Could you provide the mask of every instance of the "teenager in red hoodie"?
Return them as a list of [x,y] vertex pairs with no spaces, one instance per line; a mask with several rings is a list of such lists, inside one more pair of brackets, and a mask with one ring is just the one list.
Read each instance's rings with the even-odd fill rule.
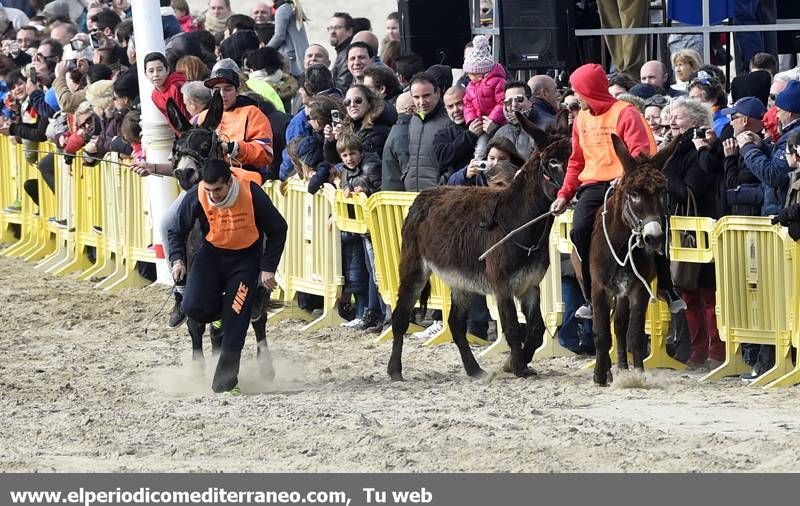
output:
[[[563,185],[550,209],[557,214],[563,213],[571,199],[577,195],[577,202],[574,209],[571,239],[582,262],[584,292],[589,299],[591,292],[591,279],[588,259],[592,232],[598,207],[602,206],[606,192],[611,184],[623,176],[623,167],[615,153],[610,135],[614,133],[622,139],[633,157],[642,153],[653,156],[656,152],[656,144],[652,133],[644,118],[637,108],[612,96],[608,91],[608,79],[602,67],[596,64],[586,64],[577,69],[570,77],[570,83],[581,105],[581,110],[575,119],[572,136],[572,151]],[[669,265],[664,256],[662,261],[658,261],[660,287],[668,291],[673,313],[680,309],[680,299],[670,280],[661,277],[669,278]],[[575,313],[578,318],[590,319],[592,315],[591,304],[585,304]]]
[[176,71],[170,72],[170,68],[164,55],[158,52],[151,52],[144,58],[145,74],[154,87],[151,97],[153,102],[162,114],[167,118],[167,110],[166,105],[169,98],[172,98],[187,120],[192,118],[185,106],[181,92],[181,88],[186,81],[186,77],[182,72]]

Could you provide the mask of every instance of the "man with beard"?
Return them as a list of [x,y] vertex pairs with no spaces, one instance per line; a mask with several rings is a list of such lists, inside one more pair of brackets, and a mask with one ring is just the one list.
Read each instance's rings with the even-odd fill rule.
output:
[[328,31],[330,44],[335,48],[337,54],[333,67],[331,71],[334,77],[334,81],[337,88],[344,93],[350,87],[353,78],[347,67],[347,59],[348,51],[353,35],[353,18],[347,13],[339,12],[334,14],[327,29]]

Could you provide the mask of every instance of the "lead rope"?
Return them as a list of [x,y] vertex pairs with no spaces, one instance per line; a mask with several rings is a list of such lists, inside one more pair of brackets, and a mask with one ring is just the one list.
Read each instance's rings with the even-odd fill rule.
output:
[[650,303],[654,302],[656,298],[649,284],[640,273],[637,268],[633,259],[633,250],[638,247],[641,247],[641,232],[632,228],[628,243],[627,253],[624,260],[620,260],[612,244],[608,234],[606,222],[607,206],[608,197],[614,186],[609,186],[604,196],[602,216],[602,220],[604,235],[608,246],[615,260],[619,266],[624,268],[629,261],[635,275],[642,283],[650,296]]

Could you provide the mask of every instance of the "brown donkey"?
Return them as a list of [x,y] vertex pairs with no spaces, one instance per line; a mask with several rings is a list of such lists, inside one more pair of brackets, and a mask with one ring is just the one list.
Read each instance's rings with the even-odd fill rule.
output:
[[[475,359],[466,339],[466,321],[471,298],[475,293],[494,295],[511,353],[510,366],[515,375],[522,377],[536,374],[527,365],[542,342],[545,326],[539,307],[539,285],[549,266],[548,238],[553,219],[546,219],[521,232],[482,261],[478,257],[513,229],[547,212],[562,183],[571,148],[567,115],[565,110],[547,132],[540,130],[522,115],[516,114],[521,126],[534,140],[537,150],[505,189],[465,187],[439,187],[422,191],[411,206],[402,228],[402,249],[399,269],[400,279],[398,298],[392,314],[393,346],[387,372],[393,380],[403,380],[401,359],[404,336],[415,304],[422,297],[423,308],[427,300],[425,288],[433,271],[452,289],[452,307],[448,322],[468,376],[477,377],[485,374]],[[527,323],[519,325],[514,297],[521,300]]]
[[[617,339],[618,368],[628,369],[627,351],[633,354],[634,368],[642,370],[646,344],[644,329],[647,307],[650,297],[649,284],[656,276],[655,254],[664,254],[665,242],[664,224],[667,213],[667,180],[661,169],[676,150],[680,139],[650,158],[640,154],[634,161],[622,139],[612,134],[614,149],[624,168],[624,175],[620,183],[611,193],[603,207],[598,210],[592,234],[590,253],[592,283],[593,329],[595,335],[596,355],[594,382],[604,387],[609,382],[611,364],[609,352],[611,344],[610,313],[614,308],[614,328]],[[647,287],[639,277],[647,281]]]

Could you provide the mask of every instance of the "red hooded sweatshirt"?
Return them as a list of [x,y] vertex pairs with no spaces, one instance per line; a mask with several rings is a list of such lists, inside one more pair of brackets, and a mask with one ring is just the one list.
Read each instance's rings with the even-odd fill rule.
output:
[[159,91],[158,89],[154,89],[151,95],[152,101],[163,115],[167,118],[167,104],[168,98],[172,98],[185,117],[189,120],[192,118],[186,109],[181,92],[182,87],[186,81],[186,76],[181,72],[175,71],[168,75],[164,83],[164,91]]
[[[608,92],[608,80],[602,66],[595,64],[586,64],[577,69],[570,77],[571,86],[589,106],[590,110],[581,110],[575,120],[572,135],[572,153],[569,161],[564,183],[558,194],[559,198],[572,199],[580,185],[613,180],[622,175],[620,162],[614,153],[610,133],[599,128],[598,124],[604,121],[611,126],[610,131],[614,132],[624,141],[633,157],[641,153],[655,154],[656,146],[653,135],[642,114],[632,105],[619,101]],[[589,176],[580,177],[586,168]],[[591,161],[592,166],[587,168],[587,160]]]

